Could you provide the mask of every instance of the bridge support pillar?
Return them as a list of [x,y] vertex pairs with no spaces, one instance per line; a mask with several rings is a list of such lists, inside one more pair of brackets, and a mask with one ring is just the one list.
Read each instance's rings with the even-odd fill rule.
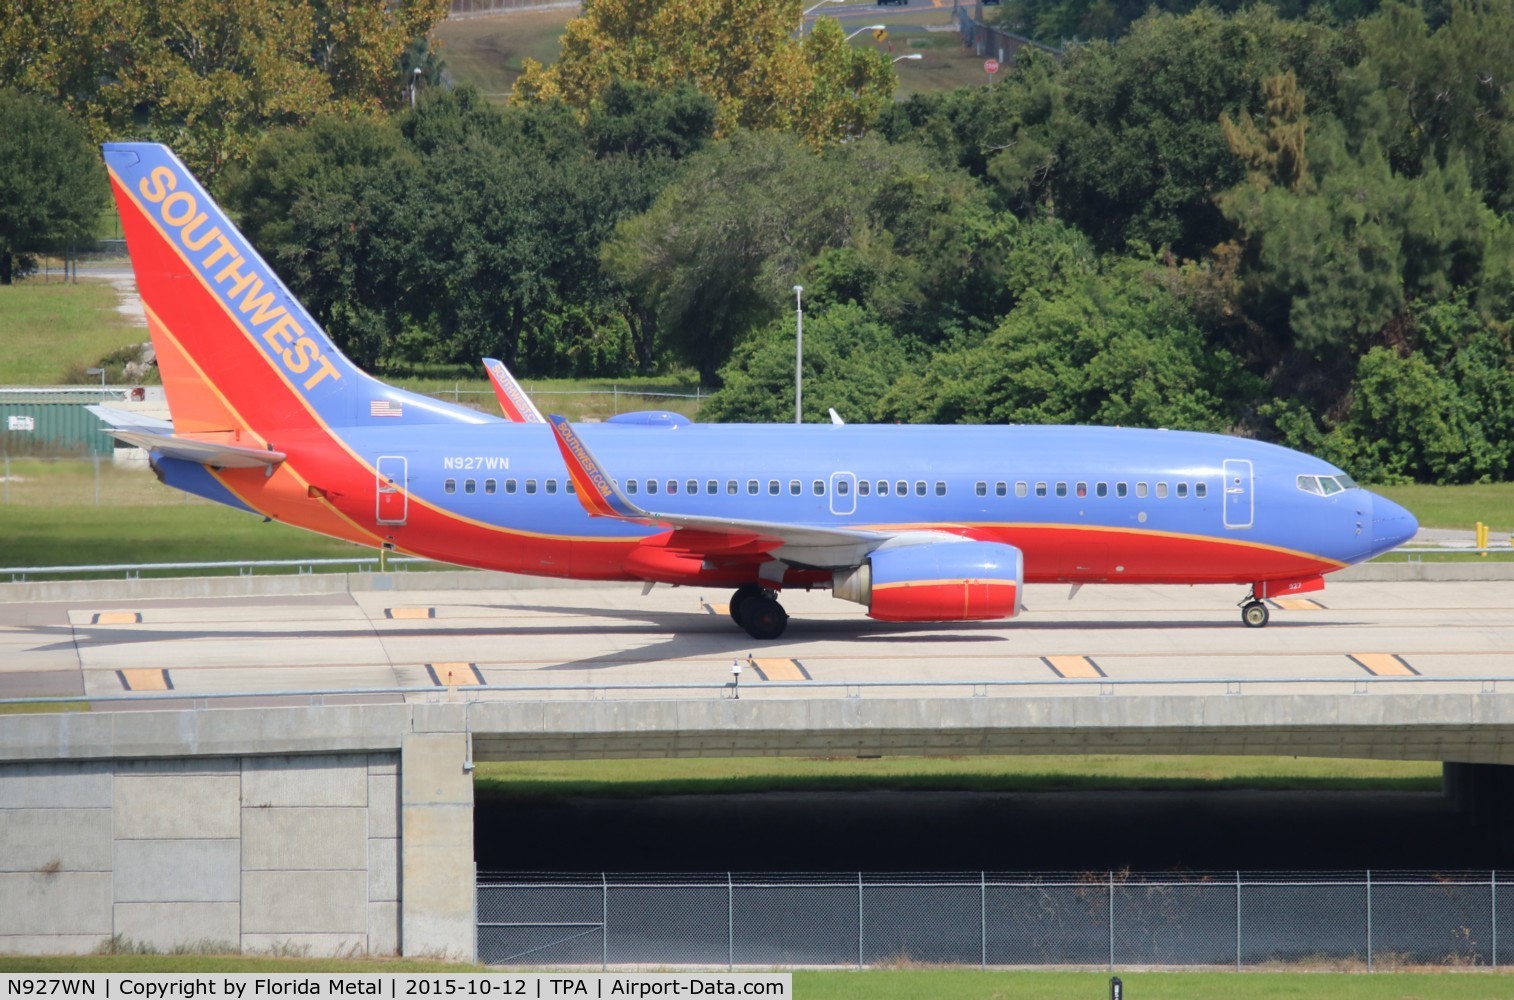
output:
[[401,950],[406,957],[433,956],[473,960],[476,951],[475,896],[475,867],[473,855],[473,790],[464,705],[416,707],[417,724],[424,719],[429,728],[454,731],[407,732],[401,742],[402,905]]

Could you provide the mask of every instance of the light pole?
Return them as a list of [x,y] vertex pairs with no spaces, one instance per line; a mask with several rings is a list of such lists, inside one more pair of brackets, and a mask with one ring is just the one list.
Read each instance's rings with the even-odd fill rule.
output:
[[411,110],[414,110],[416,102],[416,87],[420,80],[421,75],[423,71],[421,67],[415,67],[412,73],[409,86],[409,102]]
[[802,356],[803,352],[802,337],[802,295],[803,287],[796,284],[793,288],[796,298],[796,358],[795,381],[795,424],[802,423]]
[[901,56],[900,56],[892,60],[891,63],[892,64],[907,60],[916,61],[923,59],[923,55],[920,53],[913,53]]
[[871,31],[882,31],[886,30],[886,25],[878,24],[861,27],[844,37],[846,41],[850,41],[851,39],[864,32]]

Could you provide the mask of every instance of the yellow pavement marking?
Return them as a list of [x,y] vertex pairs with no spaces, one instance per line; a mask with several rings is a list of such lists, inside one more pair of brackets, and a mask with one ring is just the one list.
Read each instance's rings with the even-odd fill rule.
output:
[[1297,611],[1324,610],[1324,606],[1315,600],[1306,598],[1283,598],[1270,601],[1277,609]]
[[1404,676],[1419,675],[1419,671],[1411,666],[1403,657],[1395,654],[1369,653],[1347,654],[1350,660],[1371,674],[1379,676]]
[[714,615],[719,615],[724,616],[730,613],[728,604],[714,604],[707,602],[702,602],[701,606],[706,613]]
[[784,681],[813,680],[800,661],[789,658],[749,658],[748,663],[758,674],[760,678],[766,681]]
[[128,691],[157,691],[172,690],[172,685],[166,669],[123,669],[116,671],[123,688]]
[[475,663],[468,662],[440,662],[426,664],[427,671],[434,685],[441,687],[483,685],[485,682]]
[[407,620],[430,619],[435,618],[435,607],[396,607],[384,609],[386,618],[398,620]]
[[1091,678],[1107,676],[1089,656],[1045,656],[1040,659],[1061,678]]
[[137,624],[142,622],[141,613],[125,611],[109,611],[94,614],[91,623],[97,625],[110,625]]

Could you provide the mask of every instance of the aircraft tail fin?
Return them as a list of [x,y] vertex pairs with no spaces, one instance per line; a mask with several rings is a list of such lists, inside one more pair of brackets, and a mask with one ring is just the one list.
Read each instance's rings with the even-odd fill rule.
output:
[[168,148],[156,143],[107,143],[104,155],[177,434],[233,433],[241,445],[261,450],[273,437],[306,430],[318,432],[373,423],[481,423],[495,418],[377,382],[350,362],[256,252],[190,172]]

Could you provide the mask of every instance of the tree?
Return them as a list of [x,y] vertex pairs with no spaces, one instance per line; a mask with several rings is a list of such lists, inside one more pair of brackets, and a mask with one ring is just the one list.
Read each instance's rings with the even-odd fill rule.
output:
[[446,0],[295,0],[289,3],[224,3],[213,0],[18,0],[0,24],[0,83],[48,97],[85,122],[94,141],[127,136],[166,142],[202,177],[211,177],[223,164],[244,158],[259,133],[270,126],[308,123],[319,114],[362,114],[401,106],[407,96],[400,66],[408,44],[446,14]]
[[1244,373],[1233,356],[1208,344],[1202,330],[1181,301],[1154,279],[1148,261],[1116,260],[1098,273],[1077,274],[1062,285],[1028,294],[986,340],[937,353],[923,369],[900,380],[882,402],[883,415],[913,422],[1097,424],[1219,430],[1234,426],[1259,391],[1260,383]]
[[[908,358],[899,338],[854,302],[808,312],[804,321],[803,382],[804,420],[825,422],[832,407],[853,423],[876,419],[879,402],[893,383],[907,370]],[[721,374],[723,385],[701,408],[701,419],[743,422],[782,422],[792,419],[795,353],[795,326],[792,319],[778,319],[742,344]]]
[[15,276],[27,273],[33,265],[33,255],[65,246],[71,240],[93,240],[96,223],[107,202],[108,188],[100,158],[81,127],[62,111],[42,100],[0,88],[0,162],[0,285],[11,284]]
[[536,101],[558,99],[585,112],[615,80],[628,80],[665,88],[688,82],[715,100],[717,132],[726,136],[739,129],[794,129],[816,142],[834,141],[861,132],[893,94],[895,74],[884,56],[871,50],[847,46],[837,23],[822,18],[809,38],[795,37],[802,20],[799,0],[596,0],[566,26],[559,60],[548,68],[529,58],[514,90],[515,100]]

